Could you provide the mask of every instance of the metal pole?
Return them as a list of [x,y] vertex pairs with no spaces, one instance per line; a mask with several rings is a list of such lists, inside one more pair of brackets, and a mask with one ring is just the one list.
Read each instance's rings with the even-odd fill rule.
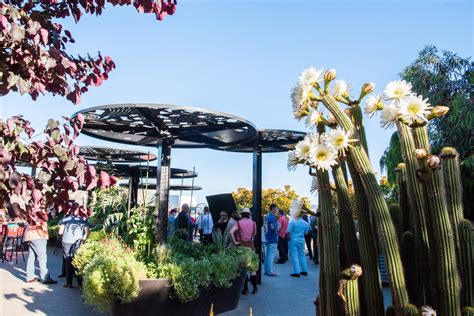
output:
[[182,200],[183,185],[184,183],[184,178],[183,176],[181,183],[181,188],[179,198],[178,209],[180,209]]
[[[192,207],[192,202],[194,186],[194,177],[192,179],[191,191],[190,202],[190,211]],[[197,210],[195,207],[195,219],[197,222]],[[193,168],[193,175],[194,175],[195,169],[195,165]],[[196,231],[194,229],[193,229],[193,231]],[[194,232],[193,233],[193,237],[194,236]]]
[[257,280],[258,284],[261,284],[261,273],[262,251],[262,235],[261,237],[262,229],[262,148],[258,143],[254,150],[253,155],[253,188],[252,193],[253,197],[252,210],[252,216],[257,228],[256,237],[254,241],[257,255],[259,259],[259,268],[257,272]]
[[159,162],[157,166],[156,192],[155,219],[155,230],[156,242],[159,244],[165,244],[167,235],[168,213],[169,191],[170,172],[171,150],[173,139],[160,139],[157,144]]

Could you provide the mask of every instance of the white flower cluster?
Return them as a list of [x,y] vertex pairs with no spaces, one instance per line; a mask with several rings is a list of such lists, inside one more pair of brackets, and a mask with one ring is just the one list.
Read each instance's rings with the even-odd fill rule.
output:
[[301,202],[297,200],[293,200],[291,205],[289,214],[292,219],[296,219],[300,217],[303,212],[303,206]]
[[337,164],[338,153],[343,155],[353,140],[349,139],[349,132],[345,132],[341,129],[335,129],[327,133],[319,134],[309,134],[297,144],[294,150],[289,152],[288,166],[289,170],[295,168],[297,164],[304,164],[320,170],[329,170],[331,166]]
[[401,120],[409,125],[416,123],[428,122],[428,116],[431,112],[431,108],[428,100],[412,92],[412,85],[403,80],[389,82],[384,91],[385,103],[382,96],[371,96],[367,101],[365,111],[368,115],[373,115],[376,111],[381,110],[380,124],[384,127],[391,127],[397,120]]
[[301,74],[297,83],[293,88],[291,94],[291,99],[293,107],[293,113],[296,118],[300,118],[306,115],[309,111],[308,106],[309,100],[311,93],[312,88],[316,85],[323,81],[323,69],[316,70],[313,66],[304,70]]

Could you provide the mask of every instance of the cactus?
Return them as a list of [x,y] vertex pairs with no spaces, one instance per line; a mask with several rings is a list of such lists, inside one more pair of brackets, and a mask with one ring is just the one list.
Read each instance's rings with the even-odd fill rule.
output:
[[323,254],[320,269],[320,304],[319,308],[322,315],[335,315],[338,308],[338,304],[336,295],[338,283],[339,265],[337,249],[337,236],[335,223],[336,221],[332,201],[330,185],[329,179],[329,175],[327,171],[318,170],[317,173],[319,200],[319,204],[321,213],[320,218],[320,237],[322,249],[319,251]]
[[418,316],[419,312],[418,308],[415,305],[409,304],[398,308],[396,308],[392,305],[389,306],[385,314],[387,316],[393,316],[397,315],[396,311],[399,310],[398,314],[405,316]]
[[343,242],[339,247],[344,250],[344,262],[349,264],[354,263],[360,264],[360,258],[359,249],[357,241],[356,231],[353,216],[353,208],[349,196],[349,192],[346,181],[343,174],[343,170],[339,164],[334,166],[332,170],[333,176],[336,186],[338,210],[338,215],[340,224],[341,238]]
[[[428,226],[425,211],[425,201],[423,188],[417,177],[417,167],[418,163],[414,154],[416,148],[414,140],[409,127],[405,124],[401,122],[397,122],[397,127],[399,136],[402,155],[406,169],[406,174],[407,188],[409,193],[409,207],[412,212],[415,225],[415,230],[414,232],[417,243],[417,252],[420,256],[418,271],[429,271],[430,267],[434,267],[433,258],[430,254],[430,241],[427,229]],[[435,281],[429,273],[420,273],[419,275],[422,279],[417,290],[420,294],[423,301],[416,303],[421,304],[427,303],[432,304],[436,301],[434,292],[435,288]],[[423,299],[426,292],[426,300]]]
[[409,207],[409,200],[407,180],[407,174],[406,167],[405,163],[399,163],[396,169],[397,180],[398,194],[398,201],[400,206],[402,210],[403,222],[403,232],[410,231],[413,233],[415,232],[415,220],[412,212]]
[[389,208],[389,211],[394,225],[396,230],[399,243],[401,244],[403,231],[403,222],[404,220],[402,210],[399,204],[391,204]]
[[[427,199],[430,228],[428,231],[432,236],[431,240],[437,240],[432,245],[435,256],[435,263],[437,287],[437,304],[440,315],[461,315],[459,276],[456,261],[456,256],[455,245],[453,241],[453,234],[446,201],[446,196],[439,158],[431,155],[426,161],[427,169],[429,169],[425,174],[424,185],[429,198]],[[427,142],[427,131],[426,126],[416,126],[412,128],[414,139],[416,144],[424,146],[425,152],[430,152],[429,144]]]
[[416,243],[414,235],[411,231],[405,231],[402,236],[402,257],[405,275],[407,282],[407,288],[409,295],[410,301],[417,305],[422,305],[422,299],[421,294],[423,294],[418,292],[420,276],[419,278],[419,267],[418,263],[420,258],[419,254],[416,250]]
[[344,308],[344,315],[349,316],[361,316],[361,310],[359,300],[358,278],[362,275],[362,268],[358,265],[354,264],[349,268],[343,270],[340,275],[339,288],[338,295]]
[[458,226],[458,230],[460,246],[460,253],[461,281],[462,285],[461,292],[461,306],[474,306],[474,228],[468,220],[461,220]]
[[[392,296],[395,306],[403,306],[408,304],[408,294],[406,287],[399,247],[394,226],[391,220],[389,211],[382,191],[378,184],[373,170],[366,152],[364,149],[357,145],[349,147],[349,153],[353,160],[354,166],[361,179],[368,200],[374,213],[378,230],[381,235],[382,247],[387,264],[387,267]],[[335,118],[337,123],[343,130],[353,132],[354,125],[346,114],[342,111],[334,97],[328,94],[323,94],[321,100],[326,107],[332,114]]]
[[461,315],[466,316],[474,316],[474,307],[470,306],[472,307],[465,307],[463,310],[463,314]]

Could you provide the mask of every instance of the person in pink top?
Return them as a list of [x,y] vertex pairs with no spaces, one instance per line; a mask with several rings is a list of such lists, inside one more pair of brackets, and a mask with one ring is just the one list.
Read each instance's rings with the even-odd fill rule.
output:
[[279,258],[276,263],[278,264],[282,264],[288,261],[288,220],[284,211],[280,209],[279,214],[278,223],[279,227],[278,238],[278,244]]
[[[229,235],[234,244],[241,247],[247,247],[255,250],[254,242],[254,238],[256,234],[256,224],[251,218],[251,213],[249,208],[244,208],[241,212],[242,218],[238,221],[232,227],[229,231]],[[256,294],[258,289],[257,288],[257,279],[256,272],[251,272],[250,278],[253,288],[252,294]],[[247,277],[244,283],[244,288],[242,292],[243,296],[248,294],[248,279]]]

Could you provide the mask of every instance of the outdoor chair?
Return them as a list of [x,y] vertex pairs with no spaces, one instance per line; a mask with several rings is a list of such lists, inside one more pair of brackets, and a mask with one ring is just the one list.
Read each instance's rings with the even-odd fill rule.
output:
[[[25,249],[24,242],[24,235],[27,228],[22,224],[13,223],[7,225],[6,231],[3,244],[2,258],[2,262],[7,261],[12,261],[13,257],[13,253],[15,252],[15,258],[17,264],[18,262],[18,251],[20,250],[24,261],[25,261],[25,257],[24,253]],[[8,260],[8,251],[10,251],[10,259]]]

